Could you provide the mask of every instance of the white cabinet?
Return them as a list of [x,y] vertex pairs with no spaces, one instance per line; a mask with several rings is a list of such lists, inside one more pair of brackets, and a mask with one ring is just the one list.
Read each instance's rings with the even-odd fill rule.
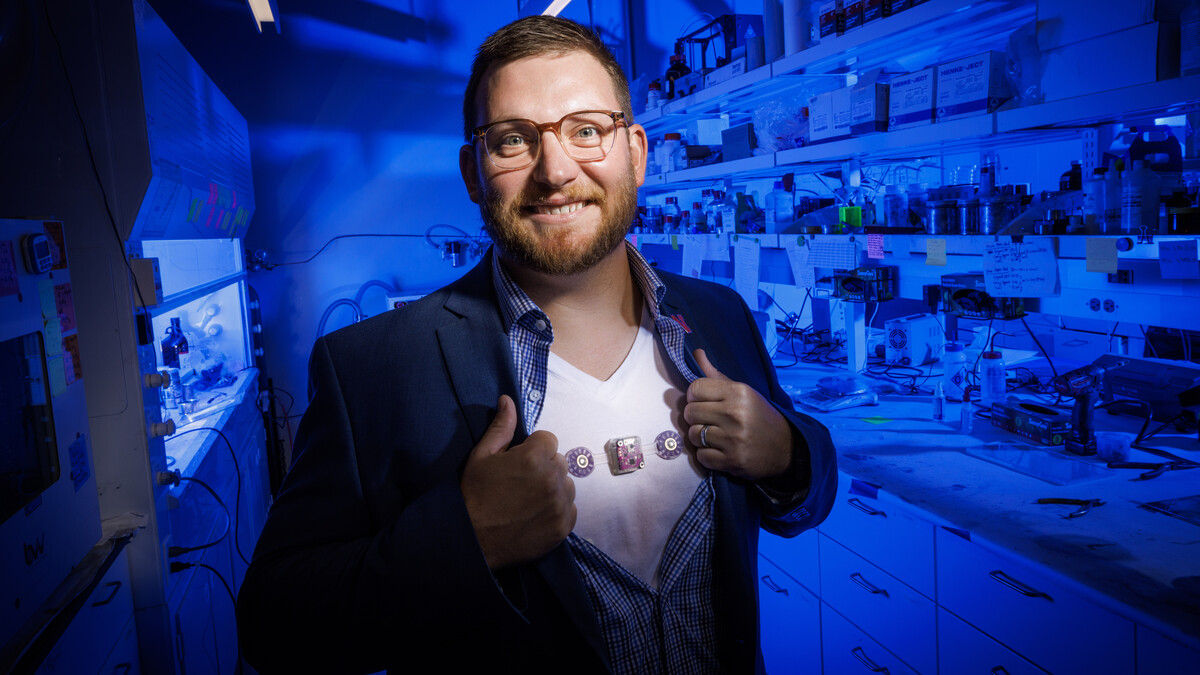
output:
[[1053,672],[1121,675],[1135,672],[1135,631],[1133,622],[1098,606],[1061,581],[1023,561],[999,555],[955,533],[940,528],[937,536],[938,584],[938,601],[940,605],[1047,670]]
[[937,667],[936,608],[932,601],[851,551],[822,535],[820,550],[820,563],[822,571],[821,597],[824,602],[842,614],[919,672],[934,673]]
[[822,637],[824,672],[833,675],[849,675],[875,673],[886,675],[917,675],[917,673],[876,641],[826,604],[822,602]]
[[938,664],[940,673],[960,675],[1040,675],[1045,672],[1014,652],[952,614],[939,607],[938,614]]
[[132,641],[134,646],[132,653],[114,663],[114,667],[120,663],[129,662],[128,672],[138,672],[138,667],[129,566],[126,551],[122,550],[45,659],[37,672],[42,675],[58,674],[73,675],[84,673],[108,673],[105,667],[110,654]]
[[759,532],[759,553],[783,570],[790,576],[812,592],[820,593],[820,570],[818,556],[818,533],[814,528],[789,539],[763,531]]
[[773,675],[792,673],[821,673],[821,625],[819,600],[776,565],[760,556],[759,578],[760,626],[762,649],[767,672]]

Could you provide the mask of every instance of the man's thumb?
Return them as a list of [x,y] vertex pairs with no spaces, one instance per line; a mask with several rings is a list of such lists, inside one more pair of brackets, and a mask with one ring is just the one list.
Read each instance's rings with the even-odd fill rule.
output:
[[718,370],[709,360],[703,349],[694,349],[693,356],[700,367],[704,376],[710,378],[724,380],[730,379]]
[[515,405],[510,397],[506,395],[500,395],[498,402],[497,413],[473,452],[490,455],[506,450],[512,441],[516,427],[516,412]]

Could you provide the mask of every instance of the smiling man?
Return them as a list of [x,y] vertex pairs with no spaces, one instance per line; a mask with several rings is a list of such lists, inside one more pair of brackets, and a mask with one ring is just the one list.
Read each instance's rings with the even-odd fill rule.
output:
[[311,358],[312,398],[297,437],[295,462],[270,513],[239,597],[239,631],[247,659],[262,672],[467,672],[478,669],[536,673],[761,673],[757,617],[757,540],[760,527],[789,537],[815,525],[829,512],[835,488],[834,451],[826,428],[790,407],[745,304],[726,287],[655,271],[623,238],[636,214],[637,189],[644,179],[648,138],[633,120],[627,81],[610,53],[593,33],[568,20],[534,16],[502,27],[479,48],[464,98],[463,181],[496,245],[472,272],[423,300],[318,339]]

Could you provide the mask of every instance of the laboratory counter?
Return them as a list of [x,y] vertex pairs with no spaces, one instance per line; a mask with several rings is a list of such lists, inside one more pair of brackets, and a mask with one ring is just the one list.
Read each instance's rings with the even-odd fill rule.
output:
[[[923,367],[934,376],[915,379],[926,393],[910,394],[904,390],[880,395],[877,404],[823,412],[796,405],[828,426],[837,447],[840,477],[839,502],[853,501],[856,495],[872,498],[852,505],[867,513],[873,504],[892,502],[930,523],[934,534],[936,589],[920,590],[946,609],[954,602],[956,577],[965,571],[951,555],[960,540],[970,541],[999,558],[1023,565],[1087,601],[1193,649],[1200,649],[1200,521],[1196,520],[1200,470],[1167,470],[1154,477],[1137,480],[1145,469],[1110,469],[1100,458],[1068,455],[1061,446],[1045,446],[992,425],[979,406],[969,434],[961,432],[960,402],[946,402],[944,420],[934,420],[931,391],[938,380],[936,365]],[[779,370],[780,382],[795,398],[825,377],[850,375],[844,367],[803,363]],[[1197,434],[1183,435],[1169,427],[1145,443],[1190,460],[1200,460]],[[1095,412],[1098,432],[1123,432],[1131,440],[1142,425],[1142,418]],[[1191,522],[1142,507],[1146,503],[1192,504]],[[992,569],[990,576],[1029,597],[1050,596]],[[1008,396],[1051,404],[1055,397],[1019,389]],[[1160,464],[1168,460],[1133,448],[1129,461]],[[1040,499],[1097,500],[1104,503],[1090,507],[1057,503],[1037,503]],[[899,546],[920,548],[921,542],[900,540]],[[1067,402],[1060,410],[1070,415]]]

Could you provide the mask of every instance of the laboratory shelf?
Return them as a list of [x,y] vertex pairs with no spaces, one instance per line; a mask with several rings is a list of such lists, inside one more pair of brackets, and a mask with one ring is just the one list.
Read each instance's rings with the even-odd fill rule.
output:
[[978,146],[981,140],[992,135],[995,129],[994,115],[986,114],[940,123],[893,131],[874,133],[842,140],[779,151],[775,156],[775,166],[787,166],[805,164],[829,165],[855,158],[873,161],[887,161],[927,156],[932,152],[946,152]]
[[1200,75],[1188,76],[1085,95],[996,113],[996,132],[1003,133],[1027,130],[1093,126],[1142,117],[1177,115],[1200,110]]

